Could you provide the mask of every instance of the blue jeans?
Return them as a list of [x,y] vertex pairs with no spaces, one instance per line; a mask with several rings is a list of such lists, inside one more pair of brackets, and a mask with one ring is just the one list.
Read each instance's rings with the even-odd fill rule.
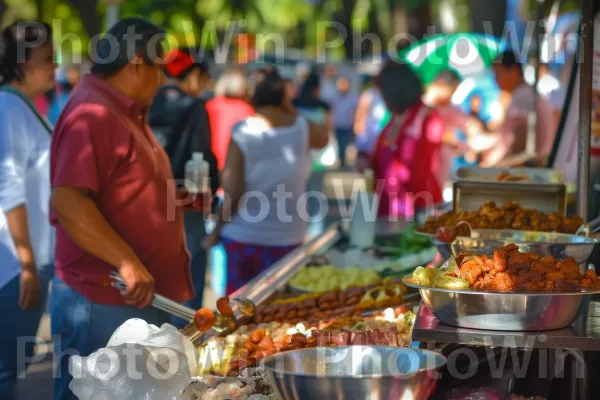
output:
[[348,146],[353,139],[354,134],[352,129],[346,128],[336,128],[335,132],[338,148],[338,155],[340,162],[340,167],[346,167],[346,151]]
[[35,339],[41,318],[46,309],[49,283],[53,273],[53,266],[49,265],[39,268],[38,273],[41,285],[41,297],[38,305],[34,310],[22,311],[18,304],[20,289],[20,275],[17,276],[0,289],[0,399],[9,400],[13,398],[17,380],[20,374],[24,373],[28,363],[32,361],[34,354]]
[[[204,217],[202,213],[194,212],[189,212],[185,214],[185,229],[187,246],[191,256],[191,268],[192,282],[195,290],[196,296],[183,304],[195,310],[202,307],[203,294],[205,286],[206,272],[208,259],[206,250],[202,246],[202,242],[206,236],[206,231]],[[172,324],[181,329],[191,321],[185,321],[176,317],[172,317]]]
[[[323,192],[324,180],[327,171],[313,171],[307,183],[307,192],[314,192],[307,199],[307,210],[310,221],[308,229],[308,234],[311,238],[324,232],[325,207],[329,204],[322,204],[323,201],[328,202]],[[320,193],[320,196],[315,195]]]
[[139,318],[160,327],[164,323],[170,323],[170,316],[162,311],[152,308],[140,309],[132,307],[103,305],[91,302],[71,288],[57,277],[53,278],[50,300],[51,326],[54,344],[54,354],[56,366],[54,383],[55,400],[75,400],[76,398],[68,388],[72,378],[68,371],[68,358],[72,355],[87,356],[105,346],[116,329],[126,321],[132,318]]

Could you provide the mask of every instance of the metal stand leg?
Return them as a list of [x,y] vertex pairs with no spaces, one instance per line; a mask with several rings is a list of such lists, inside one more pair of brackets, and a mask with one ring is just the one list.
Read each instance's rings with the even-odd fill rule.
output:
[[[571,372],[570,398],[576,400],[588,400],[587,386],[588,382],[587,378],[588,374],[588,369],[586,355],[585,353],[579,350],[571,350],[570,361]],[[583,371],[579,371],[582,369],[583,367]]]
[[582,352],[582,356],[584,367],[584,373],[582,378],[578,380],[578,398],[584,400],[589,400],[589,383],[588,376],[590,372],[589,365],[589,352]]

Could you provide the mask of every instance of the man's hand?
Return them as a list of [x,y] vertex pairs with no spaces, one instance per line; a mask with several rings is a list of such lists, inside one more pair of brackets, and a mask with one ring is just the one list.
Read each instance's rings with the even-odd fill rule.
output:
[[154,282],[153,278],[142,264],[132,249],[119,235],[107,221],[95,202],[86,190],[67,186],[59,186],[53,188],[50,204],[51,208],[56,214],[62,227],[80,248],[98,258],[115,267],[122,277],[128,289],[123,294],[127,304],[137,306],[141,308],[150,305],[154,292]]
[[39,280],[38,274],[35,268],[28,268],[22,270],[20,277],[20,284],[19,307],[24,311],[26,311],[35,308],[39,304],[41,296],[41,284]]
[[219,233],[217,232],[213,232],[204,239],[202,243],[202,247],[206,250],[210,250],[212,247],[216,246],[219,242]]
[[126,303],[129,305],[135,306],[142,308],[149,306],[155,293],[154,284],[154,279],[142,264],[138,262],[136,263],[127,263],[118,270],[127,287],[126,291],[122,293]]

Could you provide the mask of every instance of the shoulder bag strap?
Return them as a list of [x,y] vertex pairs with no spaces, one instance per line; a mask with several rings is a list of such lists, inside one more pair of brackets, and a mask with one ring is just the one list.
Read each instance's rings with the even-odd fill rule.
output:
[[44,127],[47,131],[50,136],[52,134],[53,128],[50,122],[45,118],[41,115],[33,103],[18,90],[12,87],[8,86],[1,86],[0,91],[10,93],[20,98],[28,107]]

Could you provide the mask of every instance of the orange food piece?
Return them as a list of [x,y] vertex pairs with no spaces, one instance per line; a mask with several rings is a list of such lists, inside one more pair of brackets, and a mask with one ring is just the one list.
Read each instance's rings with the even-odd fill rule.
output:
[[600,280],[594,270],[588,270],[585,275],[581,274],[578,263],[571,256],[559,261],[550,255],[543,257],[537,254],[529,253],[519,253],[519,247],[513,244],[494,250],[493,260],[486,256],[468,256],[461,254],[456,258],[459,265],[459,276],[469,282],[473,288],[477,289],[501,292],[523,291],[540,292],[563,292],[576,291],[586,288],[600,287]]
[[222,315],[230,316],[233,315],[233,310],[232,310],[229,297],[225,296],[227,297],[222,297],[218,299],[216,303],[217,309]]
[[258,329],[249,334],[249,340],[256,344],[257,344],[262,340],[266,333],[266,330],[264,329]]
[[566,280],[566,278],[565,274],[559,271],[555,271],[557,272],[549,272],[545,274],[545,280],[551,281],[558,280]]
[[206,308],[198,309],[194,315],[194,322],[197,329],[201,332],[205,332],[211,329],[215,322],[215,316],[212,310]]
[[244,348],[250,352],[250,353],[255,352],[261,349],[258,344],[255,343],[250,340],[247,340],[244,345]]
[[270,337],[270,336],[265,335],[262,339],[258,344],[259,348],[260,348],[263,350],[275,350],[275,347],[273,342]]
[[278,351],[284,346],[282,341],[273,341],[274,348]]

